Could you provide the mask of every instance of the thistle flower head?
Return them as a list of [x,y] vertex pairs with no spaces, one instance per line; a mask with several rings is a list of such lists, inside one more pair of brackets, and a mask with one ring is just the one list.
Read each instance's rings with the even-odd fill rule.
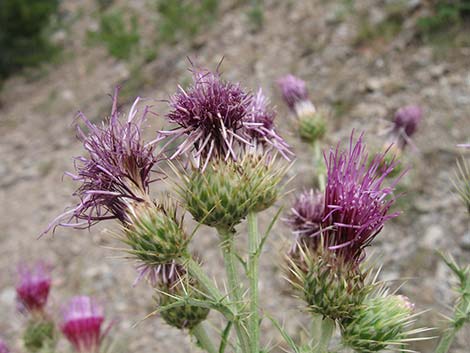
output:
[[408,330],[414,321],[413,309],[414,307],[406,297],[397,295],[381,295],[369,297],[364,301],[364,305],[354,313],[352,319],[344,320],[342,324],[342,337],[344,345],[353,348],[355,351],[369,353],[382,351],[387,348],[402,351],[403,347],[413,340],[411,335],[426,331],[426,329]]
[[[287,224],[291,227],[296,238],[291,253],[296,251],[298,245],[305,244],[309,248],[316,248],[320,237],[318,237],[320,230],[325,208],[324,203],[324,195],[318,191],[312,189],[304,191],[297,196],[289,213],[285,220]],[[310,244],[312,241],[314,245]]]
[[103,338],[106,333],[102,333],[101,329],[104,319],[104,311],[94,298],[86,296],[77,296],[72,298],[64,308],[63,315],[63,322],[61,326],[61,331],[69,341],[77,352],[82,353],[97,353]]
[[150,173],[153,167],[157,162],[153,147],[143,143],[141,137],[141,128],[150,110],[146,106],[141,112],[137,108],[140,98],[136,99],[129,112],[127,118],[123,120],[117,108],[117,101],[118,89],[116,89],[113,101],[111,116],[100,125],[95,125],[81,113],[77,116],[87,128],[87,133],[77,124],[77,137],[82,142],[87,155],[75,158],[75,173],[65,173],[81,184],[74,194],[80,199],[78,205],[59,216],[50,224],[46,232],[59,225],[80,228],[89,227],[99,221],[109,219],[117,219],[124,223],[127,219],[127,211],[129,204],[146,200],[149,185],[152,181]]
[[46,350],[53,350],[56,344],[57,338],[54,322],[49,319],[42,319],[36,320],[34,319],[29,322],[23,335],[23,341],[24,345],[28,352],[42,352]]
[[10,353],[10,351],[8,347],[4,341],[0,338],[0,353]]
[[419,124],[422,119],[423,112],[420,106],[414,105],[409,105],[401,108],[397,110],[394,117],[393,128],[391,133],[393,141],[397,144],[399,148],[403,149],[411,141],[410,139],[417,129]]
[[177,93],[171,98],[170,103],[171,111],[166,115],[169,121],[178,126],[173,130],[159,132],[164,136],[185,137],[184,142],[180,144],[172,158],[190,151],[196,162],[207,160],[212,157],[225,159],[230,158],[236,158],[234,150],[236,144],[250,144],[242,135],[244,117],[248,114],[252,100],[252,95],[246,92],[240,85],[229,82],[223,80],[218,72],[212,72],[205,70],[194,70],[193,75],[193,84],[187,91],[180,86]]
[[325,193],[325,209],[322,224],[324,242],[330,250],[341,254],[344,259],[348,261],[360,262],[364,256],[363,251],[382,229],[385,222],[397,216],[397,213],[390,213],[390,209],[394,202],[393,187],[399,179],[392,182],[391,186],[385,186],[385,179],[394,170],[396,163],[389,164],[384,167],[384,160],[386,153],[377,155],[369,162],[362,134],[355,143],[353,133],[350,139],[349,151],[341,151],[338,146],[335,150],[331,150],[327,159],[327,183]]
[[50,290],[52,280],[51,277],[51,270],[49,266],[41,262],[30,265],[22,264],[18,267],[18,278],[16,288],[17,300],[20,308],[32,313],[42,313],[47,302]]
[[299,103],[303,102],[308,101],[308,92],[306,83],[301,79],[293,75],[289,74],[278,79],[278,84],[280,88],[283,98],[288,106],[292,110],[296,110],[295,106]]

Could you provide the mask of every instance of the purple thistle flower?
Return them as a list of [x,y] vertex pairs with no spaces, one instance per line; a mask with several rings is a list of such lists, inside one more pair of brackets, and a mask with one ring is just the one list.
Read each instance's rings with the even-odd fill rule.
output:
[[0,338],[0,353],[10,353],[10,351],[8,347],[4,341]]
[[244,120],[244,126],[246,131],[247,139],[255,146],[261,145],[263,146],[270,146],[278,151],[287,159],[289,159],[288,155],[292,155],[292,153],[289,146],[281,136],[277,134],[274,123],[276,115],[275,111],[269,107],[269,100],[263,93],[261,87],[254,97],[250,106],[249,111]]
[[420,122],[422,118],[423,112],[419,106],[415,105],[409,105],[401,108],[396,111],[394,118],[394,124],[392,132],[392,138],[397,144],[400,149],[404,148],[407,144],[411,142],[410,137],[415,133]]
[[185,135],[184,140],[170,158],[190,152],[198,165],[203,159],[207,161],[212,157],[227,159],[231,158],[236,159],[235,144],[249,145],[251,143],[242,137],[244,118],[249,112],[253,97],[241,88],[239,84],[223,81],[218,72],[212,72],[205,70],[194,70],[193,75],[193,84],[187,91],[180,87],[178,92],[171,98],[170,103],[171,110],[167,115],[167,120],[179,126],[172,130],[159,132],[163,137],[172,136],[172,140]]
[[63,322],[61,325],[61,330],[64,335],[69,341],[77,352],[84,353],[98,353],[101,342],[108,330],[103,333],[100,331],[104,320],[104,309],[98,304],[94,298],[86,296],[76,296],[71,299],[63,309]]
[[308,241],[307,246],[311,247],[310,242],[314,241],[316,248],[319,237],[317,236],[321,228],[321,224],[324,213],[324,195],[317,191],[312,190],[306,190],[297,196],[292,207],[289,215],[285,220],[287,224],[291,227],[296,238],[296,240],[291,249],[290,254],[296,251],[298,245]]
[[50,290],[52,280],[51,277],[51,270],[49,266],[42,262],[29,266],[25,264],[18,265],[18,278],[16,286],[17,302],[18,302],[20,311],[27,311],[31,313],[42,313],[45,305],[46,305]]
[[461,144],[457,145],[458,147],[469,148],[470,148],[470,144]]
[[386,221],[395,217],[399,213],[389,213],[390,209],[394,202],[393,189],[398,179],[389,187],[383,185],[386,178],[396,167],[396,163],[385,164],[384,159],[388,151],[382,154],[377,154],[369,164],[362,134],[355,144],[353,140],[353,133],[350,139],[349,151],[340,151],[338,146],[335,150],[331,150],[326,161],[328,171],[327,176],[327,183],[325,193],[325,207],[321,233],[328,248],[340,254],[346,261],[359,262],[363,259],[364,255],[363,251],[381,230]]
[[142,125],[150,112],[148,105],[140,113],[137,108],[140,98],[137,98],[133,104],[125,121],[121,121],[121,115],[117,108],[117,98],[119,89],[116,88],[113,100],[111,116],[100,126],[94,124],[81,113],[77,116],[88,129],[87,134],[77,123],[76,127],[78,139],[82,142],[87,155],[75,158],[75,173],[65,173],[81,185],[74,194],[80,199],[78,205],[60,215],[51,223],[43,234],[59,225],[80,228],[87,228],[101,220],[112,219],[117,219],[124,223],[128,218],[127,211],[130,203],[144,201],[148,199],[149,184],[153,181],[150,174],[154,165],[158,162],[158,158],[154,155],[154,147],[143,143],[141,137]]
[[289,74],[278,79],[278,85],[280,88],[283,98],[290,109],[294,111],[296,110],[295,106],[299,103],[303,102],[308,101],[308,92],[306,82],[299,78],[293,75]]

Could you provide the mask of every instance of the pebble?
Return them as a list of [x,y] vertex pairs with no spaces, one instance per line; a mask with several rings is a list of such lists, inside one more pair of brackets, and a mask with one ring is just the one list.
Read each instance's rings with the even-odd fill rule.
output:
[[462,237],[460,241],[460,245],[463,250],[465,250],[470,251],[470,231],[467,231]]

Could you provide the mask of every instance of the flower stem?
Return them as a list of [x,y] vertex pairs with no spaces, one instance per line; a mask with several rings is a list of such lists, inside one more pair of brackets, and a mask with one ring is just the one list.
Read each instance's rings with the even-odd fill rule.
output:
[[188,269],[192,276],[197,279],[197,280],[213,299],[218,302],[221,302],[225,299],[221,292],[216,288],[211,280],[204,272],[201,268],[200,265],[189,256],[186,260],[187,262]]
[[326,183],[325,178],[326,180],[325,174],[323,169],[321,148],[318,140],[314,140],[313,145],[314,159],[315,173],[317,178],[318,186],[321,191],[325,190]]
[[447,353],[449,350],[452,344],[458,330],[454,325],[453,327],[447,330],[444,334],[439,343],[437,349],[436,347],[435,353]]
[[258,285],[259,277],[259,254],[258,249],[260,240],[259,239],[257,216],[253,211],[248,214],[248,230],[249,252],[248,272],[250,284],[250,313],[249,330],[251,334],[251,353],[259,353],[260,349],[260,332],[259,322],[260,318],[259,311],[259,289]]
[[313,339],[312,341],[314,349],[313,350],[314,353],[328,353],[328,348],[330,341],[335,329],[335,321],[328,318],[323,317],[320,315],[315,315],[313,321],[313,325],[312,329]]
[[242,298],[240,284],[241,284],[236,266],[236,261],[237,261],[234,249],[234,235],[231,231],[223,229],[217,229],[222,240],[221,245],[227,277],[229,296],[230,300],[234,303],[237,309],[236,318],[234,322],[234,326],[236,331],[241,349],[242,353],[250,353],[250,340],[244,320],[239,316],[243,309],[242,304]]
[[217,350],[213,344],[204,327],[203,323],[200,323],[191,329],[191,333],[196,339],[199,346],[204,350],[209,353],[217,353]]

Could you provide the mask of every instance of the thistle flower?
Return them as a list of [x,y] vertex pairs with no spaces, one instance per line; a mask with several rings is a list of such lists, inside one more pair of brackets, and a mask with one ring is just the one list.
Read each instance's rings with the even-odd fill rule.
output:
[[43,314],[44,306],[46,305],[52,281],[49,266],[42,262],[39,262],[31,265],[21,264],[18,268],[18,278],[16,288],[17,300],[21,310],[25,310],[33,314]]
[[412,339],[410,336],[417,333],[426,331],[426,329],[408,330],[414,320],[413,310],[414,306],[410,303],[409,299],[403,296],[382,294],[367,299],[361,309],[356,311],[352,319],[343,321],[342,326],[342,339],[344,345],[352,348],[357,352],[365,353],[378,352],[388,348],[394,350],[401,351]]
[[308,92],[306,82],[299,78],[293,75],[289,74],[278,79],[278,84],[281,90],[283,98],[288,106],[291,110],[296,111],[296,105],[303,102],[309,101],[308,96]]
[[[306,190],[297,196],[292,207],[291,208],[290,213],[285,220],[287,224],[291,227],[296,238],[290,252],[291,256],[296,251],[298,245],[305,245],[309,248],[316,248],[320,237],[316,236],[320,233],[322,218],[323,220],[325,206],[324,205],[324,195],[317,191],[310,189],[311,190]],[[310,244],[311,241],[315,244]]]
[[8,347],[4,341],[0,338],[0,353],[10,353],[10,351]]
[[398,213],[390,213],[390,209],[394,202],[393,189],[398,180],[393,181],[389,187],[384,185],[385,179],[394,170],[396,163],[389,164],[384,167],[384,159],[387,153],[377,154],[369,163],[362,134],[354,144],[352,133],[350,140],[349,151],[340,151],[338,146],[335,150],[331,150],[326,160],[328,172],[325,194],[325,213],[322,220],[322,230],[321,234],[328,249],[340,254],[345,260],[358,263],[364,258],[364,250],[383,228],[384,223],[388,220],[398,216]]
[[248,112],[244,119],[244,123],[246,139],[251,143],[255,150],[258,146],[265,147],[270,147],[281,153],[288,161],[290,156],[293,155],[288,144],[285,141],[276,131],[274,121],[276,114],[274,110],[269,107],[269,100],[263,93],[261,87],[255,96],[254,96]]
[[184,140],[170,158],[174,158],[179,155],[190,152],[199,166],[201,160],[207,161],[212,157],[224,159],[236,159],[235,150],[236,145],[251,144],[243,136],[242,132],[244,123],[244,118],[249,113],[253,98],[251,94],[244,91],[239,84],[223,81],[219,73],[205,70],[194,70],[193,75],[193,84],[187,91],[180,87],[178,91],[170,100],[171,111],[167,115],[167,119],[178,126],[174,129],[169,131],[159,131],[162,136],[170,136],[174,138],[185,136]]
[[411,142],[411,136],[415,133],[420,122],[422,118],[423,112],[419,106],[415,105],[409,105],[401,108],[396,111],[394,118],[393,127],[391,133],[391,141],[395,143],[401,149]]
[[63,322],[61,326],[61,330],[77,352],[82,353],[98,353],[101,342],[107,332],[102,333],[101,329],[104,319],[104,312],[102,307],[98,304],[94,298],[86,296],[77,296],[72,298],[64,308],[63,315]]
[[76,127],[78,139],[82,142],[87,155],[75,158],[75,173],[65,173],[81,184],[74,194],[81,200],[76,206],[57,217],[49,226],[44,233],[59,225],[80,228],[86,228],[102,220],[116,219],[125,223],[128,219],[127,211],[130,204],[148,200],[148,192],[149,184],[153,181],[150,174],[158,159],[154,154],[154,147],[143,143],[141,139],[141,129],[149,111],[149,107],[145,107],[141,112],[136,108],[141,98],[137,98],[133,104],[125,121],[121,121],[121,115],[117,107],[118,87],[114,95],[111,116],[100,126],[94,124],[80,112],[78,116],[88,130],[87,134],[77,123]]

